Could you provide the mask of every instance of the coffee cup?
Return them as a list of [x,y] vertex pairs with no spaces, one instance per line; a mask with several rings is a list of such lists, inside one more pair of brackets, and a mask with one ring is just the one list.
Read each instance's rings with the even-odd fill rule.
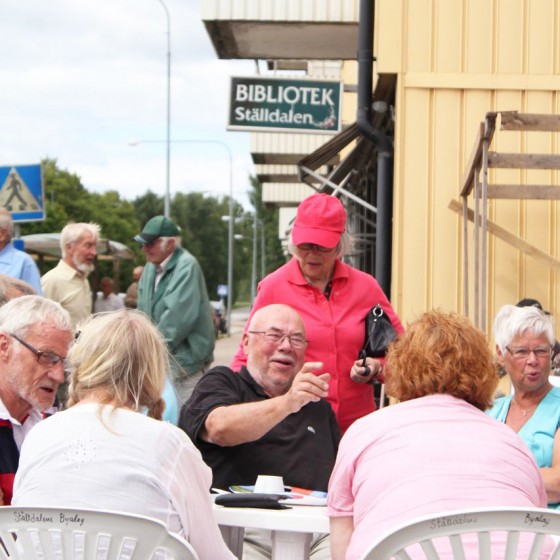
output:
[[263,475],[259,475],[255,484],[254,489],[254,493],[277,494],[285,493],[284,486],[283,477],[279,476]]

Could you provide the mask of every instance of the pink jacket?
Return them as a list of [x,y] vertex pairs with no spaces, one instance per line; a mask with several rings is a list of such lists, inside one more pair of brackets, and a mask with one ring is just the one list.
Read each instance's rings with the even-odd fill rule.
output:
[[[251,315],[257,310],[270,304],[283,303],[291,306],[299,312],[304,321],[309,342],[305,356],[307,362],[323,361],[323,368],[315,373],[329,372],[331,376],[328,399],[337,418],[342,433],[357,419],[375,410],[372,385],[354,383],[350,377],[350,370],[364,344],[366,315],[373,306],[379,302],[399,334],[405,330],[375,278],[340,261],[336,261],[330,298],[327,300],[322,292],[308,283],[302,274],[297,260],[293,257],[289,262],[267,276],[260,282]],[[247,362],[241,345],[230,367],[236,371]]]

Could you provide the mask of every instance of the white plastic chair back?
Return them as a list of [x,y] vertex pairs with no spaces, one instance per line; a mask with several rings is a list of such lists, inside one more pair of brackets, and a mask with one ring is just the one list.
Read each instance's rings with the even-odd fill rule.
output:
[[[430,560],[490,560],[499,556],[492,556],[492,545],[499,541],[505,549],[505,554],[498,557],[505,560],[536,560],[542,558],[553,560],[560,560],[560,511],[537,508],[513,508],[501,507],[462,510],[422,517],[403,525],[381,538],[363,555],[362,560],[407,560],[419,558]],[[465,537],[470,540],[471,548],[465,547]],[[472,548],[478,549],[478,554],[473,556]]]
[[161,521],[141,516],[122,513],[67,508],[0,506],[0,559],[5,560],[198,560],[197,554],[188,542],[170,533]]

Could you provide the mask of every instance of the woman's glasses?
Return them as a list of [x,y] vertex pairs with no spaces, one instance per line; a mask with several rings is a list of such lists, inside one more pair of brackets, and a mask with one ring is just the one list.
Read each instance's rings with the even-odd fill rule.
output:
[[297,248],[301,251],[309,252],[314,250],[321,253],[328,253],[332,252],[337,248],[329,248],[321,246],[316,244],[308,243],[305,243],[297,245]]
[[514,348],[510,348],[506,346],[506,350],[512,355],[514,359],[520,360],[524,360],[528,358],[532,352],[539,359],[550,358],[552,349],[549,347],[538,347],[534,349],[525,348],[525,347]]

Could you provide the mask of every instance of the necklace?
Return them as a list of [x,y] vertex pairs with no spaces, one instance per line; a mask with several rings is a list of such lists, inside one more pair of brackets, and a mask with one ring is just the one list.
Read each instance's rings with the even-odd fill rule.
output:
[[524,417],[535,408],[537,407],[539,403],[536,404],[527,409],[523,409],[515,398],[512,399],[522,413],[523,417]]

